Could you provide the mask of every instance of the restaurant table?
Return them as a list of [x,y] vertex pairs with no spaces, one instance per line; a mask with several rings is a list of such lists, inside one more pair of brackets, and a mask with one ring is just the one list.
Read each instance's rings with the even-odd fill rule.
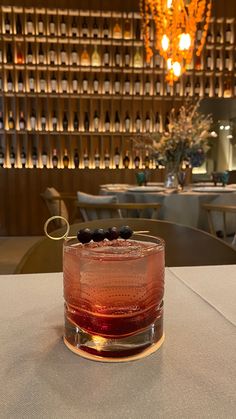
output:
[[[222,192],[203,192],[204,188],[198,192],[190,187],[186,188],[183,192],[179,191],[167,190],[156,192],[148,192],[143,186],[135,191],[135,185],[129,185],[123,188],[120,186],[117,188],[114,183],[114,187],[110,186],[106,188],[106,185],[102,185],[100,189],[100,194],[104,195],[108,194],[117,196],[119,202],[152,203],[161,203],[161,208],[157,215],[159,219],[173,222],[204,230],[209,232],[209,227],[207,219],[207,215],[205,210],[200,207],[203,204],[209,203],[217,205],[236,205],[236,185],[222,188]],[[236,218],[235,214],[227,214],[226,219],[226,230],[228,234],[236,233]],[[219,230],[223,230],[223,218],[221,213],[213,213],[213,222],[216,231]],[[133,191],[129,190],[130,187],[133,186]]]
[[165,308],[164,315],[165,341],[160,349],[148,357],[125,363],[103,363],[91,361],[78,356],[67,349],[62,340],[63,328],[63,291],[61,273],[49,274],[5,275],[0,276],[1,303],[0,307],[1,323],[1,332],[0,417],[5,419],[38,418],[121,419],[154,418],[236,418],[236,307],[235,303],[236,283],[236,265],[223,266],[166,268]]

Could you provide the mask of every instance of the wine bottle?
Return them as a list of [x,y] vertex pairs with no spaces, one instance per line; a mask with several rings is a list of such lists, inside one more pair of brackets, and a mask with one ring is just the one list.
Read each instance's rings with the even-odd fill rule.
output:
[[204,90],[205,96],[207,96],[207,98],[210,94],[210,83],[209,78],[206,78]]
[[38,156],[36,147],[34,146],[32,150],[32,156],[31,156],[33,168],[37,168],[38,164]]
[[208,44],[211,44],[213,41],[213,37],[210,27],[207,33],[206,40]]
[[2,49],[0,49],[0,64],[4,63],[3,62],[3,56]]
[[25,168],[26,164],[26,155],[25,150],[23,145],[22,148],[20,156],[21,164],[22,168]]
[[31,43],[28,43],[27,56],[27,64],[32,64],[33,62],[33,54],[32,47]]
[[78,27],[77,22],[75,16],[73,16],[71,28],[71,33],[72,37],[78,37]]
[[107,170],[110,166],[110,155],[107,149],[105,150],[104,159],[104,165]]
[[88,80],[86,76],[86,74],[84,74],[82,82],[82,87],[83,93],[88,93]]
[[185,88],[185,92],[188,97],[191,93],[191,84],[189,76],[186,81]]
[[84,66],[89,66],[90,64],[90,59],[87,49],[86,45],[84,45],[84,47],[83,51],[81,55],[81,65]]
[[78,91],[78,80],[75,72],[72,79],[72,89],[73,93],[77,93]]
[[120,94],[120,81],[117,74],[116,75],[114,85],[114,90],[115,94]]
[[150,95],[151,83],[149,78],[147,75],[145,82],[145,95]]
[[108,75],[105,76],[104,85],[104,92],[105,94],[109,94],[110,92],[110,81],[108,77]]
[[63,164],[64,168],[68,168],[69,166],[69,158],[67,149],[64,150],[63,160]]
[[120,120],[119,115],[117,110],[115,113],[115,119],[114,124],[115,132],[119,132],[120,130]]
[[127,46],[125,50],[124,63],[126,67],[129,67],[130,65],[130,53],[128,48]]
[[38,59],[38,63],[40,64],[44,64],[44,54],[43,47],[42,43],[39,44]]
[[134,85],[134,91],[135,95],[139,95],[140,93],[140,89],[141,85],[139,76],[137,74],[136,77]]
[[130,81],[128,75],[126,75],[124,86],[124,93],[126,94],[130,94]]
[[36,129],[36,115],[35,110],[32,110],[30,116],[30,127],[32,131],[35,131]]
[[50,65],[54,65],[56,61],[56,54],[53,44],[50,45],[49,54],[49,61]]
[[13,83],[12,78],[10,70],[8,73],[7,82],[7,88],[8,92],[12,92],[13,90]]
[[22,28],[21,19],[19,14],[17,14],[16,19],[16,31],[17,35],[21,35],[22,33]]
[[161,83],[160,78],[161,77],[157,76],[155,85],[156,89],[156,94],[159,95],[160,95],[161,91]]
[[41,129],[42,131],[46,131],[47,120],[46,119],[45,113],[42,109],[41,118]]
[[216,35],[216,43],[220,43],[218,44],[222,43],[222,34],[219,28]]
[[16,48],[16,64],[20,64],[20,65],[24,63],[24,58],[22,50],[22,46],[20,42],[18,42]]
[[151,125],[151,121],[150,117],[149,112],[146,113],[145,124],[145,130],[146,132],[150,132]]
[[200,94],[200,86],[201,88],[200,83],[199,77],[198,79],[197,77],[195,82],[194,89],[194,94],[197,96],[201,95]]
[[166,132],[169,132],[170,128],[170,117],[169,112],[166,112],[165,119],[164,127]]
[[78,151],[77,147],[74,151],[74,155],[73,159],[74,165],[75,168],[79,168],[79,162],[80,164]]
[[140,41],[141,39],[141,28],[140,21],[141,20],[137,19],[136,24],[135,33],[135,37],[136,41]]
[[160,132],[160,116],[159,112],[156,112],[155,119],[155,127],[154,131],[156,132]]
[[211,52],[212,51],[208,50],[206,58],[206,66],[207,70],[211,70],[212,68],[212,57]]
[[106,38],[106,40],[109,36],[109,28],[108,23],[106,18],[105,18],[103,23],[103,27],[102,34],[103,38]]
[[26,127],[24,115],[22,111],[20,112],[19,123],[19,129],[21,130],[25,130],[25,125]]
[[10,163],[12,168],[16,167],[15,166],[16,159],[14,149],[12,145],[10,152]]
[[3,88],[2,78],[0,74],[0,92],[2,92]]
[[94,93],[98,93],[99,87],[99,82],[97,78],[97,76],[98,75],[94,74],[93,85],[93,91]]
[[84,121],[84,131],[89,131],[90,125],[88,112],[85,112]]
[[89,157],[88,152],[85,148],[83,158],[84,168],[87,169],[89,168]]
[[48,156],[46,150],[43,150],[41,157],[43,168],[47,168],[48,162]]
[[124,168],[129,168],[130,161],[129,154],[128,150],[127,150],[123,159],[123,164]]
[[45,92],[46,90],[46,82],[45,77],[43,72],[41,72],[39,82],[39,86],[40,92]]
[[9,111],[8,124],[9,131],[10,130],[14,130],[15,128],[15,124],[13,116],[13,112],[11,111]]
[[11,32],[11,24],[8,13],[6,13],[4,25],[5,27],[5,32],[6,34],[10,34]]
[[52,116],[52,127],[53,131],[57,131],[57,121],[58,123],[56,112],[54,109]]
[[61,65],[66,65],[67,63],[67,53],[65,49],[65,45],[63,44],[62,44],[60,52],[60,57]]
[[89,32],[87,22],[85,16],[82,23],[81,33],[82,37],[87,37],[89,36]]
[[113,30],[113,38],[118,39],[120,39],[122,36],[121,27],[117,19],[115,22],[115,24]]
[[106,111],[105,118],[105,122],[104,126],[105,128],[105,132],[109,132],[110,130],[110,120],[109,113],[110,112]]
[[231,62],[229,53],[226,49],[225,54],[225,69],[229,71],[230,69],[231,71]]
[[4,128],[4,124],[3,115],[2,111],[0,111],[0,130],[3,130]]
[[29,75],[29,88],[30,92],[34,92],[35,90],[35,80],[33,72],[31,71]]
[[128,112],[127,110],[125,117],[125,132],[129,132],[130,130],[130,117]]
[[215,63],[215,68],[220,71],[222,68],[222,62],[221,55],[219,50],[216,50]]
[[38,20],[38,33],[41,37],[44,33],[44,23],[42,17],[42,16],[40,13]]
[[57,92],[57,80],[55,75],[55,71],[54,73],[53,71],[50,82],[51,88],[51,92]]
[[136,47],[136,51],[134,57],[134,67],[137,68],[141,68],[142,66],[142,58],[141,56],[139,47]]
[[63,93],[67,93],[68,89],[68,81],[66,75],[66,74],[64,71],[61,82],[62,91]]
[[149,169],[150,165],[150,161],[149,152],[147,151],[145,152],[145,156],[144,163],[145,169]]
[[71,52],[71,65],[78,65],[78,55],[75,45],[74,45]]
[[32,14],[28,14],[27,20],[26,23],[26,30],[28,35],[33,35],[34,31],[34,27],[33,22],[31,15]]
[[54,20],[53,15],[51,15],[49,23],[49,33],[51,36],[55,36],[55,24]]
[[128,16],[127,16],[124,23],[124,39],[130,39],[131,37],[131,22],[129,18],[128,20]]
[[65,37],[67,33],[66,28],[66,24],[64,15],[62,15],[60,23],[60,35],[63,37]]
[[140,166],[140,160],[139,151],[137,150],[136,149],[134,161],[134,165],[135,169],[138,169]]
[[98,151],[99,150],[96,150],[94,156],[94,162],[95,168],[99,169],[100,167],[100,155]]
[[91,60],[92,66],[97,67],[101,66],[101,58],[97,48],[97,47],[96,43],[94,46],[94,50],[92,54]]
[[99,128],[99,118],[98,113],[95,109],[93,121],[94,123],[94,131],[97,132],[98,132]]
[[79,129],[79,122],[78,113],[76,112],[74,112],[73,125],[74,131],[78,131]]
[[92,37],[97,38],[98,38],[99,34],[99,29],[96,18],[94,18],[92,29]]
[[68,131],[68,120],[66,111],[64,111],[62,122],[63,131]]
[[105,66],[109,66],[110,59],[108,47],[106,45],[105,48],[103,56],[103,65]]
[[230,43],[231,45],[232,41],[232,30],[231,25],[229,22],[226,27],[225,39],[226,43]]
[[52,165],[54,169],[58,168],[58,162],[59,160],[57,154],[57,150],[55,149],[53,149],[52,161]]
[[214,90],[215,96],[219,97],[220,88],[219,79],[217,76],[215,79],[215,83]]
[[116,46],[115,53],[115,66],[121,67],[119,66],[121,66],[121,56],[118,46]]
[[135,126],[136,132],[141,132],[141,119],[138,111],[136,117],[135,122]]
[[0,167],[3,168],[4,166],[5,160],[5,156],[1,145],[0,147]]
[[11,44],[7,44],[7,50],[6,55],[7,63],[11,64],[13,63],[13,59],[12,52]]
[[120,160],[120,154],[117,146],[115,149],[114,160],[115,169],[116,168],[118,169],[119,168]]

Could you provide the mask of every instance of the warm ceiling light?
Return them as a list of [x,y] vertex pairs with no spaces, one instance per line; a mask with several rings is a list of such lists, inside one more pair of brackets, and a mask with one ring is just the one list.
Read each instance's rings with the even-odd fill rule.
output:
[[164,34],[162,38],[161,44],[163,51],[167,51],[169,47],[169,38]]

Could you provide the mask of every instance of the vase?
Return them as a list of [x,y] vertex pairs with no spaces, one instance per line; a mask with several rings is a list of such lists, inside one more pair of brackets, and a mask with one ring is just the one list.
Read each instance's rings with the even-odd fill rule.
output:
[[178,166],[172,164],[168,164],[166,167],[165,178],[164,185],[166,189],[178,189]]

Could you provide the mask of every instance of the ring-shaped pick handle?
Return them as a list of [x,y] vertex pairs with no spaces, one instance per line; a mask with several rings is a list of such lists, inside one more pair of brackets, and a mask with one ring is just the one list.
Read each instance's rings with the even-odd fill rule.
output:
[[[49,238],[53,240],[61,240],[65,238],[68,238],[68,234],[70,229],[70,227],[69,223],[67,219],[61,216],[52,216],[46,221],[44,225],[44,229],[45,235]],[[54,220],[59,220],[57,219],[63,220],[66,224],[66,231],[63,235],[59,237],[55,237],[50,235],[47,230],[49,223]]]

